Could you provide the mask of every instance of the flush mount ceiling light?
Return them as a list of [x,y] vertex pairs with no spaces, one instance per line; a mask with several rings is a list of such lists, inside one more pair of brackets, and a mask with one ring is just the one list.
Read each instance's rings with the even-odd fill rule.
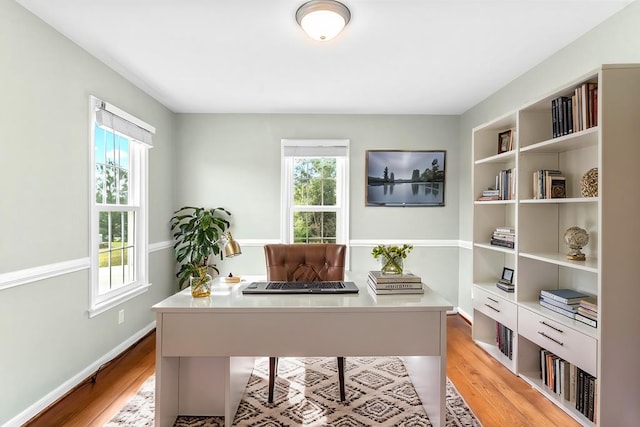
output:
[[309,36],[316,40],[323,41],[329,40],[336,36],[347,24],[350,20],[351,15],[349,9],[343,4],[334,0],[312,0],[300,6],[296,13],[296,19],[298,23]]

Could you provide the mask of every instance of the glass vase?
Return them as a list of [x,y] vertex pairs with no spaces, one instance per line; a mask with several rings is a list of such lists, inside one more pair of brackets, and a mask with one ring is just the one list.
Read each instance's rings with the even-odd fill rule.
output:
[[198,298],[210,296],[211,292],[212,280],[212,276],[208,274],[206,268],[200,270],[199,275],[190,277],[190,286],[192,297]]
[[380,259],[380,268],[381,274],[388,275],[397,275],[402,274],[403,270],[403,258],[400,256],[395,257],[391,257],[381,256]]

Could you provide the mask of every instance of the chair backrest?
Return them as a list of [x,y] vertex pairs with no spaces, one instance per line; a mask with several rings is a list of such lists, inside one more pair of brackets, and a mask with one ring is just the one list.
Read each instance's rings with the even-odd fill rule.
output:
[[264,246],[267,274],[267,280],[274,281],[296,281],[301,282],[324,281],[340,281],[344,280],[346,246],[341,244],[269,244]]

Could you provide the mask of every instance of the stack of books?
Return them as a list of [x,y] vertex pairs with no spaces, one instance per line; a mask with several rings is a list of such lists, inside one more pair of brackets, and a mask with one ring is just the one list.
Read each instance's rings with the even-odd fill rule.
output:
[[493,233],[491,239],[490,244],[492,245],[505,247],[513,249],[515,245],[515,229],[508,227],[497,227]]
[[570,318],[575,319],[578,311],[581,300],[590,301],[593,299],[590,295],[570,289],[552,289],[550,290],[541,290],[539,300],[540,305],[559,314],[563,315]]
[[417,276],[411,273],[395,274],[391,275],[383,274],[379,271],[369,271],[368,280],[369,289],[377,295],[384,294],[423,294],[424,292],[422,281],[420,276]]
[[597,301],[595,299],[591,300],[581,300],[579,304],[575,317],[576,320],[586,324],[593,327],[597,327],[598,307]]
[[482,196],[478,198],[478,201],[483,201],[500,200],[500,190],[494,189],[487,189],[489,190],[485,190],[482,192]]

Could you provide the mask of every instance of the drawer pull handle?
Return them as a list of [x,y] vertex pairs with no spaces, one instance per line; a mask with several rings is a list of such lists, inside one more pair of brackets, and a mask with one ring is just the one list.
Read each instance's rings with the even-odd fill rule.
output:
[[541,324],[550,328],[560,333],[563,333],[563,330],[562,330],[551,325],[550,325],[544,321],[540,321]]
[[487,297],[487,299],[495,303],[499,303],[499,301],[494,299],[490,297]]
[[500,312],[500,310],[495,308],[492,306],[488,304],[484,304],[484,305],[498,313]]
[[563,342],[561,342],[547,335],[543,332],[538,331],[539,334],[548,339],[560,345],[561,346],[563,346]]

